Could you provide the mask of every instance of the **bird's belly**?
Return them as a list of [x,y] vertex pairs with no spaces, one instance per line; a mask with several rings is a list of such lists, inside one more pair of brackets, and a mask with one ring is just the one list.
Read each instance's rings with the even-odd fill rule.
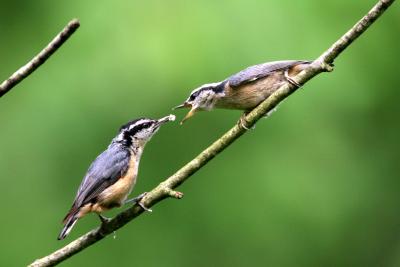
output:
[[252,109],[260,103],[266,98],[261,94],[256,93],[258,94],[247,95],[243,94],[241,95],[237,95],[231,98],[221,99],[216,105],[217,108],[230,109],[246,110],[250,110]]
[[277,74],[268,76],[255,81],[240,86],[236,88],[231,88],[227,91],[226,95],[217,102],[215,106],[218,108],[237,109],[244,110],[250,110],[258,105],[267,98],[281,86],[284,84],[283,74],[277,72]]
[[92,205],[92,211],[98,213],[102,212],[109,209],[122,206],[130,193],[131,193],[132,189],[136,182],[137,170],[137,163],[131,160],[129,167],[126,173],[116,182],[104,190],[97,198],[96,204]]

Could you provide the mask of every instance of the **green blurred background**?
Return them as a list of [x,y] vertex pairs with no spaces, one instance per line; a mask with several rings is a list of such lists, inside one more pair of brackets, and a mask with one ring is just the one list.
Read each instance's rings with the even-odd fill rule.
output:
[[[109,143],[123,123],[140,116],[159,117],[171,113],[171,108],[184,100],[192,89],[204,83],[218,81],[250,65],[275,60],[316,58],[371,8],[376,0],[344,1],[305,0],[301,1],[178,1],[22,1],[0,0],[0,79],[4,80],[46,45],[71,18],[80,18],[81,26],[68,42],[45,64],[0,100],[0,155],[2,215],[0,225],[0,266],[22,266],[61,247],[99,224],[98,217],[90,215],[78,222],[67,241],[56,241],[62,219],[70,206],[78,186],[89,164]],[[111,236],[66,261],[62,266],[400,266],[400,179],[399,135],[400,96],[398,68],[400,37],[400,11],[396,4],[337,59],[335,72],[317,77],[283,103],[270,118],[261,120],[254,131],[249,132],[197,173],[179,189],[185,193],[183,201],[167,200],[154,207],[153,214],[145,214]],[[195,156],[236,123],[241,112],[220,110],[199,114],[182,127],[177,123],[165,125],[147,146],[141,162],[138,184],[132,195],[150,190]],[[184,116],[184,111],[176,111],[179,120]],[[107,213],[110,217],[121,210]]]

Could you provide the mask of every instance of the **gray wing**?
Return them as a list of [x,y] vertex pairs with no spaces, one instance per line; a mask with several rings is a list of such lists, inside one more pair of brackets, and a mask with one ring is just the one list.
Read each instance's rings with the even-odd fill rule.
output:
[[227,79],[229,82],[229,86],[236,87],[246,83],[248,83],[267,76],[272,72],[279,70],[284,69],[290,68],[292,66],[303,63],[309,63],[312,61],[296,60],[288,60],[284,61],[278,61],[270,62],[252,66],[247,68],[232,76]]
[[80,207],[94,199],[96,197],[105,189],[116,182],[127,170],[129,163],[129,157],[130,159],[129,151],[122,149],[118,145],[114,144],[96,158],[89,168],[80,186],[75,199],[74,204],[75,207]]

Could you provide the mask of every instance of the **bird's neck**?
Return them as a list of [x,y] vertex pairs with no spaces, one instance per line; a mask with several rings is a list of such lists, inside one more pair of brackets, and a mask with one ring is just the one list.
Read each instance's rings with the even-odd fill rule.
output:
[[208,111],[214,108],[219,101],[223,98],[224,94],[222,93],[211,91],[210,92],[198,101],[197,105],[202,109]]
[[129,150],[136,155],[136,156],[139,161],[141,156],[146,143],[145,141],[141,140],[134,139],[129,147]]
[[122,148],[128,150],[129,150],[129,152],[134,154],[139,161],[141,156],[146,143],[147,142],[142,140],[133,138],[129,140],[123,139],[125,140],[122,140],[118,139],[113,141],[111,145],[116,144]]
[[212,98],[209,102],[211,107],[210,109],[218,106],[220,102],[223,102],[226,95],[225,89],[226,81],[222,81],[218,86],[213,89],[213,93]]
[[219,103],[224,100],[224,94],[222,93],[215,93],[214,95],[209,97],[206,102],[205,104],[206,108],[204,109],[209,110],[210,110],[216,107],[218,107]]

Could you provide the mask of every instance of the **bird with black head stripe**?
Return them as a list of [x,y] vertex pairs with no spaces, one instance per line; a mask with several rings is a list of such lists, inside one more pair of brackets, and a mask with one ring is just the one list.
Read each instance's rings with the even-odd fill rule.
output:
[[79,188],[71,208],[63,220],[64,227],[58,237],[59,240],[64,239],[70,232],[77,220],[89,213],[93,212],[98,214],[102,222],[107,219],[99,214],[110,209],[121,206],[127,203],[136,203],[141,206],[144,210],[148,210],[140,201],[146,193],[144,193],[137,197],[129,200],[126,199],[135,185],[137,176],[140,159],[145,145],[164,123],[175,120],[175,115],[170,115],[157,120],[142,118],[131,121],[121,127],[117,136],[112,139],[111,143],[106,150],[99,155],[90,166]]
[[220,82],[205,84],[193,90],[184,103],[173,109],[184,108],[190,108],[190,110],[181,122],[181,124],[199,111],[209,111],[215,108],[244,110],[247,113],[267,98],[285,83],[288,82],[297,87],[301,86],[292,77],[296,75],[310,65],[312,61],[300,60],[286,60],[280,61],[269,62],[257,65],[251,66],[231,76]]

